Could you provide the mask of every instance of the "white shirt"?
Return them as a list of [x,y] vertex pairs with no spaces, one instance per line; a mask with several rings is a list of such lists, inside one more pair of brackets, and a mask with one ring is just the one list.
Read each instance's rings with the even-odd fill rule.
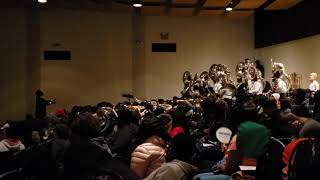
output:
[[247,84],[249,84],[249,93],[254,95],[258,95],[262,94],[263,90],[263,86],[260,80],[256,81],[254,81],[253,85],[251,82]]
[[274,91],[277,93],[281,93],[279,94],[283,93],[287,93],[288,89],[287,91],[287,86],[285,82],[281,79],[279,79],[281,78],[277,79],[277,82],[278,86],[276,90]]
[[310,91],[315,92],[319,90],[319,83],[315,80],[314,80],[310,83],[309,87]]
[[220,83],[215,83],[213,86],[213,91],[214,89],[215,93],[219,93],[220,89],[222,88],[222,84]]

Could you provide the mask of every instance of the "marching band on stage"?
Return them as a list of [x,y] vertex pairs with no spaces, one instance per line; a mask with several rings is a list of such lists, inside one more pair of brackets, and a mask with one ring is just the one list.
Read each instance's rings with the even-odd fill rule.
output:
[[[225,64],[213,64],[209,69],[209,71],[205,71],[200,74],[200,76],[196,73],[194,77],[189,71],[184,71],[183,78],[184,88],[181,94],[184,99],[201,99],[209,96],[212,94],[218,94],[225,99],[235,99],[237,93],[246,93],[254,96],[259,95],[270,95],[273,93],[278,93],[282,97],[292,97],[294,90],[301,88],[301,81],[302,77],[296,73],[288,75],[285,70],[284,64],[278,62],[274,62],[271,58],[272,72],[272,81],[271,83],[265,80],[260,70],[257,69],[255,63],[246,58],[245,61],[238,63],[235,70],[236,82],[234,83],[231,79],[231,71]],[[317,73],[310,73],[310,84],[309,89],[312,94],[319,89],[319,84],[317,81]]]

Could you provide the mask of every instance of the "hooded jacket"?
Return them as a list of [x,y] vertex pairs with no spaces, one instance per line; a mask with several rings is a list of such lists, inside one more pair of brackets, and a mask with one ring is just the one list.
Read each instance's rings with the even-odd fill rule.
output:
[[5,139],[1,141],[0,142],[0,152],[13,151],[20,151],[25,149],[25,147],[21,142],[19,139]]
[[241,154],[245,157],[250,158],[257,158],[261,156],[262,154],[266,152],[267,144],[269,143],[270,133],[268,129],[264,126],[253,122],[248,121],[241,124],[240,125],[238,129],[236,142],[237,148]]
[[198,168],[192,165],[182,161],[176,159],[172,161],[164,164],[161,167],[154,171],[146,178],[143,180],[181,180],[184,176],[195,173],[197,170],[198,172]]

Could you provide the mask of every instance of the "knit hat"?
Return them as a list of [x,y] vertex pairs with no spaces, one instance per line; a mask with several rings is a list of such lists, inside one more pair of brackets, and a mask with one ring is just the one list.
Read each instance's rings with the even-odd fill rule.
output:
[[65,110],[62,108],[58,108],[57,110],[56,108],[55,115],[57,117],[67,118],[68,117]]
[[269,142],[269,137],[270,133],[268,129],[264,126],[256,123],[247,121],[248,122],[241,123],[238,129],[237,136],[237,147],[239,151],[244,157],[253,158],[257,158],[262,155],[266,151],[267,145]]

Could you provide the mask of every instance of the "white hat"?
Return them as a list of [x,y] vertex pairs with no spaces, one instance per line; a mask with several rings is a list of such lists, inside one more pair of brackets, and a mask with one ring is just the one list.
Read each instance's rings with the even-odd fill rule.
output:
[[272,95],[278,102],[280,99],[280,94],[278,93],[273,93]]

